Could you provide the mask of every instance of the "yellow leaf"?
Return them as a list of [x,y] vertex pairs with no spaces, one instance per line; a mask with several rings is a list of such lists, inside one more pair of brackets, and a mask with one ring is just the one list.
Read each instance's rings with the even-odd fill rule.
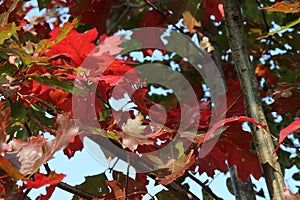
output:
[[293,4],[282,2],[276,2],[273,6],[262,8],[261,9],[261,10],[265,10],[275,12],[294,13],[300,12],[300,2],[295,3]]
[[12,164],[0,155],[0,168],[2,168],[6,173],[12,177],[17,180],[22,179],[23,179],[26,177],[22,174],[17,170],[16,170]]
[[189,33],[194,33],[197,31],[193,28],[197,27],[201,27],[201,22],[196,20],[192,14],[191,15],[190,11],[185,11],[182,13],[183,19],[184,17],[183,23],[188,29],[191,32]]

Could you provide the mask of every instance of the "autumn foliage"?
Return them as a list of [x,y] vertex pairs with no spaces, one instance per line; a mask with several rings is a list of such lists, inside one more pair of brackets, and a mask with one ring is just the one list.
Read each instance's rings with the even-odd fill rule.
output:
[[[153,152],[165,146],[177,136],[184,137],[186,142],[176,144],[171,158],[165,163],[159,152],[145,158],[144,162],[152,166],[160,165],[160,169],[149,173],[138,173],[134,179],[114,170],[113,180],[108,180],[104,173],[91,177],[86,177],[85,182],[73,187],[84,192],[89,187],[89,194],[95,199],[140,199],[149,192],[146,186],[149,182],[147,175],[151,176],[157,184],[170,185],[187,176],[187,173],[204,173],[213,178],[217,170],[226,174],[230,166],[236,166],[239,178],[244,182],[251,176],[258,180],[263,176],[261,165],[256,153],[252,135],[245,127],[254,124],[265,129],[273,139],[282,169],[289,168],[295,165],[299,168],[300,96],[299,41],[299,24],[295,23],[288,27],[291,30],[278,34],[268,33],[274,19],[280,25],[296,22],[294,16],[300,12],[300,2],[291,3],[260,1],[264,7],[258,8],[257,4],[249,1],[244,1],[245,26],[252,60],[259,86],[265,114],[269,124],[263,124],[246,116],[240,84],[232,62],[224,28],[224,13],[222,0],[127,1],[119,0],[106,1],[102,0],[40,0],[36,6],[22,0],[7,0],[0,3],[0,91],[1,95],[0,112],[0,196],[9,199],[24,199],[31,189],[47,185],[47,195],[40,195],[37,199],[48,199],[67,175],[56,173],[47,167],[47,174],[40,173],[40,168],[47,165],[55,153],[62,150],[68,160],[84,148],[82,138],[91,135],[106,139],[123,151],[143,153]],[[140,50],[143,60],[136,59],[128,52],[122,55],[123,46],[121,36],[115,35],[119,30],[146,27],[168,28],[168,24],[170,29],[180,32],[188,37],[196,36],[199,43],[212,50],[208,53],[214,57],[214,52],[218,51],[221,68],[227,90],[225,94],[219,94],[219,101],[213,102],[211,98],[204,78],[196,75],[196,71],[186,58],[161,49],[145,48]],[[160,88],[160,85],[139,79],[139,72],[134,69],[145,63],[159,63],[163,63],[171,68],[175,65],[179,67],[178,71],[188,80],[199,102],[197,110],[190,104],[180,105],[176,96],[170,92],[165,95],[152,93],[154,88]],[[128,103],[135,105],[129,109],[113,109],[112,97],[121,99],[126,96],[126,90],[114,90],[117,88],[124,88],[133,92]],[[202,144],[214,142],[212,150],[204,157],[200,157]],[[157,194],[162,197],[181,193],[172,189]],[[297,148],[296,156],[290,158],[291,152],[280,148],[280,143],[287,148]],[[218,113],[218,104],[226,104],[225,113]],[[45,11],[38,16],[27,16],[38,9]],[[211,121],[216,112],[221,117],[212,126]],[[189,131],[196,127],[197,137],[190,137]],[[185,121],[182,134],[178,132],[183,117]],[[158,52],[165,58],[161,60],[154,55]],[[186,194],[178,194],[178,199],[184,199]],[[202,39],[207,36],[210,40],[204,44]],[[172,82],[174,77],[161,77]],[[294,194],[287,190],[287,195],[292,198]],[[193,121],[195,116],[200,116],[199,121]],[[21,180],[22,184],[16,185],[17,180]],[[80,194],[74,193],[75,197],[79,199]],[[85,110],[95,112],[95,116]],[[93,181],[97,181],[98,185],[92,185]],[[158,141],[166,141],[158,145]],[[173,86],[180,88],[181,84]],[[299,180],[299,173],[295,177]]]

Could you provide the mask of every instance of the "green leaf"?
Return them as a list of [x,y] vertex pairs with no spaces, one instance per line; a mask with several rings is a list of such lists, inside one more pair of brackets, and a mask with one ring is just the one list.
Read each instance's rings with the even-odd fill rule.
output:
[[277,33],[284,31],[287,29],[292,27],[300,23],[300,16],[298,19],[292,22],[291,22],[285,26],[283,26],[279,29],[268,33],[267,35],[259,38],[258,39],[266,38]]
[[38,2],[39,11],[40,10],[42,10],[44,8],[48,8],[51,4],[51,0],[37,0]]
[[[89,176],[85,177],[85,181],[81,184],[80,185],[76,185],[75,188],[81,190],[99,197],[103,196],[109,193],[109,189],[106,183],[107,179],[104,173],[101,174],[93,176]],[[79,200],[80,198],[79,196],[75,195],[74,195],[72,199],[75,200]]]
[[60,88],[64,91],[69,93],[82,95],[85,94],[85,91],[78,89],[80,88],[75,88],[72,83],[71,83],[67,81],[62,80],[62,81],[57,80],[56,77],[49,78],[45,76],[40,76],[38,77],[34,77],[34,81],[35,80],[44,85],[52,86],[56,86]]
[[1,46],[4,42],[6,40],[10,38],[12,37],[10,36],[16,35],[16,31],[19,31],[21,28],[21,26],[16,26],[15,23],[11,23],[13,24],[6,24],[5,26],[1,28],[0,33],[0,44]]
[[14,67],[13,67],[9,64],[5,64],[5,65],[0,67],[0,81],[3,81],[10,78],[15,72]]
[[179,192],[171,187],[171,188],[168,189],[170,190],[164,190],[157,194],[157,198],[160,200],[170,200],[170,199],[174,200],[178,200],[189,199],[187,195],[183,193]]
[[106,121],[109,116],[111,116],[110,110],[108,109],[106,109],[102,111],[99,113],[99,119],[100,117],[99,121],[102,122],[102,121]]

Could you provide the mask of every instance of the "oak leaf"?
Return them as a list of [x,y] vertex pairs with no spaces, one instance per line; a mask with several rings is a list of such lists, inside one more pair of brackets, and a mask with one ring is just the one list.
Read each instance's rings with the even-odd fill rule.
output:
[[279,138],[279,142],[275,150],[275,152],[277,151],[280,145],[288,135],[294,132],[300,132],[300,118],[297,119],[291,123],[285,128],[280,131]]
[[70,116],[66,114],[64,115],[60,114],[62,115],[58,115],[57,122],[57,131],[49,130],[55,135],[55,139],[48,141],[41,135],[37,137],[30,137],[28,141],[23,141],[19,139],[13,139],[12,144],[13,151],[17,152],[17,156],[19,157],[19,162],[21,163],[21,167],[20,172],[24,174],[32,174],[38,170],[41,165],[45,163],[53,157],[54,153],[65,148],[69,145],[71,139],[79,134],[79,128],[75,124],[74,120],[70,118]]
[[292,3],[287,3],[283,1],[281,2],[277,2],[273,5],[269,7],[260,8],[262,9],[260,10],[265,10],[275,12],[293,13],[297,13],[300,12],[300,2],[293,3],[291,4]]
[[24,180],[26,189],[27,188],[39,188],[43,186],[48,184],[51,185],[55,185],[61,181],[67,175],[61,174],[57,174],[54,172],[50,172],[49,176],[48,177],[43,174],[35,174],[34,177],[34,181],[31,180],[26,178]]
[[[44,53],[48,56],[52,56],[57,54],[64,55],[72,59],[72,60],[75,65],[76,66],[80,66],[89,53],[96,47],[94,43],[95,38],[96,40],[97,34],[98,34],[96,29],[95,28],[84,33],[79,33],[73,28],[65,38],[58,43],[50,47],[46,53]],[[60,29],[56,27],[50,34],[52,38],[56,38],[58,36]]]

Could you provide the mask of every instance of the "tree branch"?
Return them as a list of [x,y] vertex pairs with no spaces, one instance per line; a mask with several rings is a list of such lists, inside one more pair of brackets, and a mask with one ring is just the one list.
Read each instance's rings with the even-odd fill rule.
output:
[[[157,13],[161,15],[165,20],[167,20],[167,16],[150,1],[148,0],[144,0],[144,2],[154,9]],[[184,32],[174,24],[172,23],[171,25],[177,30],[181,33],[184,34]]]
[[[267,123],[261,104],[261,100],[259,96],[258,83],[255,75],[253,66],[251,64],[246,39],[246,35],[243,28],[243,21],[240,8],[241,8],[240,1],[232,0],[223,0],[225,15],[225,20],[229,42],[232,52],[237,72],[240,80],[246,111],[248,116],[263,124],[267,124]],[[283,177],[279,163],[277,161],[277,155],[273,154],[274,148],[273,142],[270,136],[260,127],[254,125],[250,125],[253,134],[253,138],[259,159],[262,165],[264,174],[267,184],[271,199],[283,199],[284,185]]]
[[[97,198],[97,196],[91,194],[80,190],[75,188],[75,187],[72,186],[63,182],[59,182],[57,185],[57,187],[61,189],[71,193],[79,196],[86,199],[91,200],[94,198]],[[52,171],[51,170],[48,164],[44,164],[44,166],[48,174]]]
[[220,200],[222,199],[218,197],[210,188],[210,187],[205,184],[191,174],[192,173],[187,172],[186,175],[199,185],[208,193],[216,200]]
[[255,200],[256,198],[252,183],[250,178],[249,176],[247,180],[244,184],[239,178],[237,172],[236,166],[233,166],[229,168],[229,169],[232,185],[235,196],[237,200]]

